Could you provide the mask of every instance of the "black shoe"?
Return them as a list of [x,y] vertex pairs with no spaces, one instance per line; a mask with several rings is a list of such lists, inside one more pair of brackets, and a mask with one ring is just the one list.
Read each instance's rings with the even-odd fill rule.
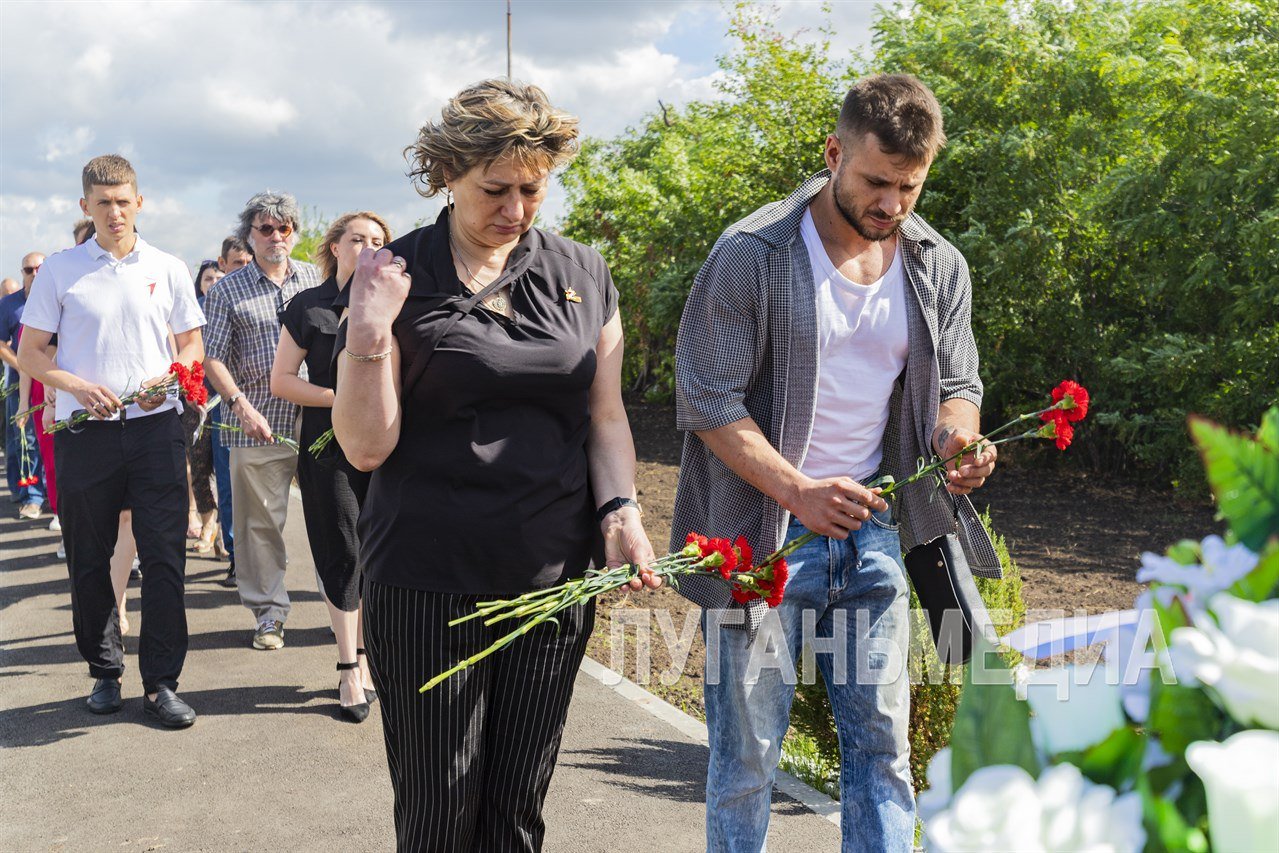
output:
[[226,576],[219,582],[220,585],[227,588],[236,588],[238,585],[234,562],[231,562],[228,568]]
[[87,700],[87,704],[91,712],[97,714],[109,714],[117,712],[122,708],[121,687],[119,680],[112,678],[100,678],[95,681],[95,685]]
[[196,720],[196,713],[168,687],[160,687],[157,691],[155,702],[144,696],[143,703],[143,708],[146,715],[155,718],[163,725],[170,728],[185,728],[191,726]]
[[[370,712],[370,703],[366,701],[362,703],[351,705],[341,705],[340,693],[341,681],[339,681],[338,689],[339,697],[339,714],[340,718],[350,722],[361,723],[366,720]],[[353,662],[349,663],[337,663],[337,671],[358,670],[358,663]]]

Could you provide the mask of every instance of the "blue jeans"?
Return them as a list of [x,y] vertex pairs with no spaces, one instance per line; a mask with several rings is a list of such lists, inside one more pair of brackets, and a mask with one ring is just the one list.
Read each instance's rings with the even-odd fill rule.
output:
[[[839,737],[842,845],[843,851],[911,851],[916,814],[909,765],[908,594],[898,534],[889,511],[884,511],[844,541],[819,536],[789,558],[790,574],[782,604],[767,614],[753,643],[745,631],[726,627],[735,612],[707,611],[702,618],[707,639],[706,706],[711,753],[707,784],[707,848],[714,853],[756,853],[765,849],[772,790],[799,672],[795,664],[805,644],[811,644],[831,701]],[[788,542],[807,531],[793,519],[786,537]]]
[[[218,520],[220,525],[222,538],[230,560],[234,562],[233,510],[230,471],[230,448],[224,444],[222,430],[208,427],[211,431],[213,462],[218,505]],[[222,407],[221,403],[208,412],[207,419],[208,424],[223,422]]]
[[[29,417],[25,427],[27,442],[27,453],[32,466],[28,471],[20,472],[21,458],[21,430],[11,421],[18,411],[19,395],[16,391],[5,398],[5,443],[7,484],[13,501],[23,505],[31,503],[41,506],[45,499],[43,463],[40,454],[35,432],[35,425],[40,417],[40,412]],[[23,473],[33,474],[41,479],[37,485],[21,487],[17,484]]]

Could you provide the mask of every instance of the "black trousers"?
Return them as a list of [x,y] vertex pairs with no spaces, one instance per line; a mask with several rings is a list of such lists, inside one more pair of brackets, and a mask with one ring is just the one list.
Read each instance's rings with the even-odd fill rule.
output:
[[304,447],[299,456],[297,471],[309,544],[326,597],[340,610],[352,612],[359,608],[360,584],[358,566],[359,542],[356,528],[362,503],[367,492],[371,474],[357,470],[348,463],[334,441],[317,459]]
[[187,524],[186,451],[178,413],[168,411],[118,422],[89,422],[76,432],[62,431],[55,434],[55,455],[59,496],[59,509],[70,574],[73,623],[77,645],[94,678],[118,678],[124,671],[124,653],[110,571],[110,560],[116,545],[121,509],[132,508],[132,525],[143,575],[138,663],[145,692],[153,694],[160,685],[176,689],[187,651],[188,637],[184,599],[185,533]]
[[394,794],[394,817],[398,851],[506,853],[541,850],[545,830],[541,812],[557,756],[575,677],[594,623],[594,602],[572,608],[560,616],[560,627],[546,623],[424,694],[417,692],[428,679],[480,651],[519,625],[512,619],[487,628],[479,618],[449,628],[449,620],[473,612],[475,602],[490,597],[417,591],[368,582],[365,589],[365,635],[373,677],[382,709],[384,738]]

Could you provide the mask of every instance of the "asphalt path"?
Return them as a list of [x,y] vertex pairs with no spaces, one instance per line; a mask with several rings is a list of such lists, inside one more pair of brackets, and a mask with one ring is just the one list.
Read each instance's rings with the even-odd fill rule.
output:
[[[166,731],[143,716],[136,664],[139,589],[131,584],[126,607],[135,632],[126,638],[125,708],[117,715],[94,717],[83,704],[92,682],[73,642],[67,568],[55,556],[59,535],[48,530],[49,515],[37,521],[18,520],[15,506],[0,486],[0,812],[0,851],[252,850],[369,851],[394,849],[390,792],[377,703],[366,723],[355,725],[336,720],[336,655],[296,499],[291,501],[286,536],[290,558],[287,579],[293,606],[282,651],[252,650],[253,619],[234,590],[219,586],[226,563],[190,554],[187,567],[187,608],[191,643],[179,691],[200,716],[190,730]],[[585,671],[579,674],[558,764],[545,806],[547,851],[703,851],[707,748],[690,720],[676,725],[649,712],[638,690],[616,690]],[[838,850],[838,827],[779,791],[774,797],[770,851]]]

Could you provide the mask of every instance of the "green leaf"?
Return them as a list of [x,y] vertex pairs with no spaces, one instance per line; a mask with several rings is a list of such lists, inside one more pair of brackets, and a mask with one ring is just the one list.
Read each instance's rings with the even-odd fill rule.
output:
[[1130,725],[1116,730],[1101,742],[1081,752],[1068,753],[1058,756],[1058,760],[1075,764],[1085,776],[1096,783],[1108,785],[1118,790],[1124,790],[1140,773],[1147,738]]
[[1233,433],[1202,418],[1190,418],[1190,430],[1204,458],[1207,476],[1222,512],[1240,541],[1254,551],[1260,552],[1269,538],[1279,533],[1279,454],[1269,448],[1275,441],[1273,433],[1278,429],[1279,409],[1272,408],[1265,416],[1260,434],[1265,438],[1260,441]]
[[1164,751],[1176,758],[1183,756],[1188,745],[1196,740],[1216,740],[1223,720],[1223,714],[1202,689],[1178,684],[1165,684],[1156,676],[1152,681],[1151,711],[1148,723],[1150,728],[1159,739]]
[[1175,803],[1166,798],[1156,795],[1144,777],[1138,780],[1137,788],[1142,798],[1144,823],[1148,836],[1146,848],[1147,853],[1205,853],[1208,849],[1207,841],[1202,832],[1190,824],[1179,811]]
[[1020,766],[1037,778],[1040,767],[1031,736],[1029,704],[1017,698],[1010,671],[1001,654],[982,638],[977,637],[971,662],[965,669],[964,684],[951,736],[952,790],[958,790],[971,774],[982,767],[1000,764]]
[[1252,571],[1229,588],[1228,592],[1236,597],[1253,602],[1260,602],[1274,597],[1279,588],[1279,544],[1271,543]]

